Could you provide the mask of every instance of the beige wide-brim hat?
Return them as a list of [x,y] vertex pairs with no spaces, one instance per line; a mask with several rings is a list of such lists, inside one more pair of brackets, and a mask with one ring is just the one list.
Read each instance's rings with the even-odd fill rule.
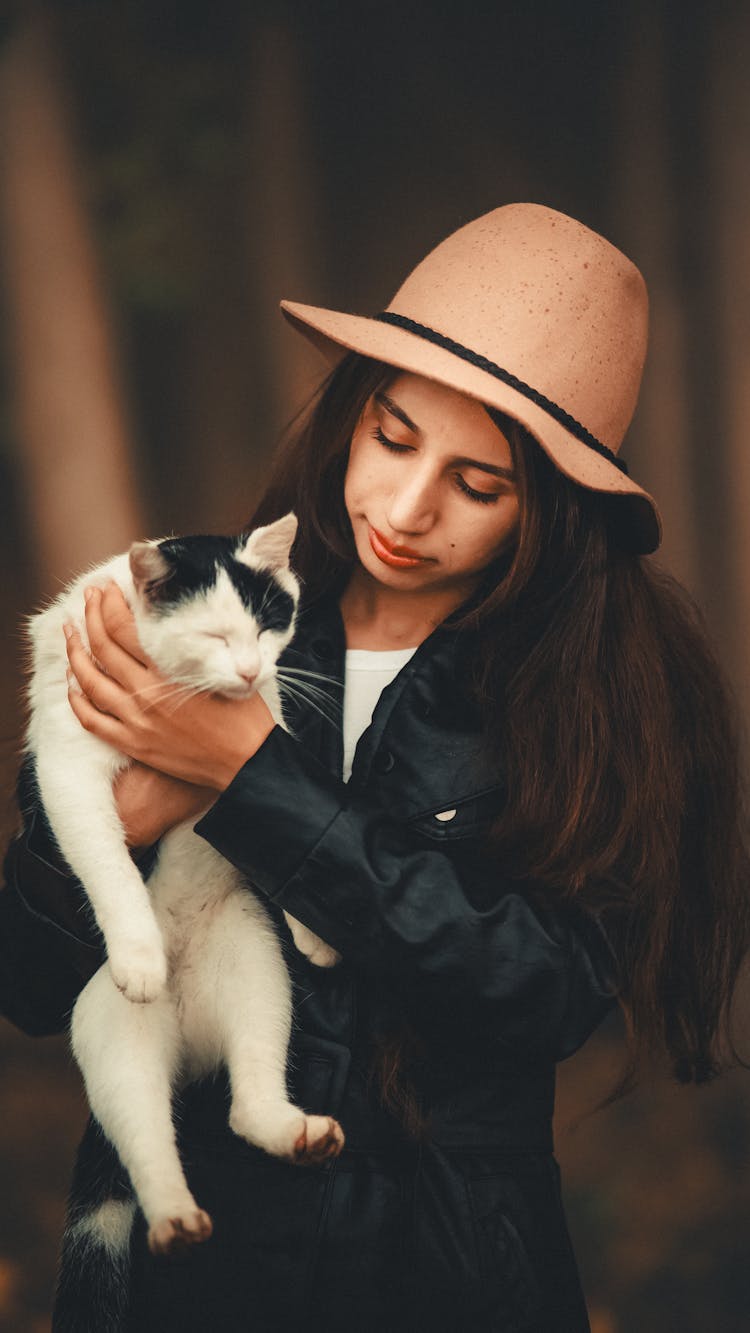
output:
[[661,519],[654,499],[630,477],[617,455],[635,408],[647,346],[648,300],[644,280],[635,265],[608,241],[570,217],[540,205],[521,203],[500,207],[460,228],[431,251],[405,279],[386,311],[370,318],[282,300],[281,307],[287,320],[314,342],[333,364],[349,350],[439,382],[506,413],[528,429],[562,473],[586,488],[622,497],[623,526],[632,549],[645,554],[657,549],[661,538]]

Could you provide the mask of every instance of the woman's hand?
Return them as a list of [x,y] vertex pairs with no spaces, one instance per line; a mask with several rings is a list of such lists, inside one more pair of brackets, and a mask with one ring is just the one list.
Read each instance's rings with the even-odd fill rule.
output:
[[136,848],[150,846],[177,824],[189,819],[195,819],[212,804],[216,797],[215,790],[190,784],[135,762],[119,773],[115,779],[114,790],[117,809],[125,830],[127,846]]
[[84,728],[143,765],[199,787],[223,790],[242,766],[260,747],[276,724],[263,700],[256,694],[247,699],[230,700],[209,694],[189,695],[176,705],[174,698],[175,687],[147,659],[137,639],[133,617],[118,586],[112,584],[103,590],[93,588],[87,595],[86,625],[91,651],[89,655],[74,627],[66,626],[67,649],[71,672],[80,689],[69,688],[70,705]]

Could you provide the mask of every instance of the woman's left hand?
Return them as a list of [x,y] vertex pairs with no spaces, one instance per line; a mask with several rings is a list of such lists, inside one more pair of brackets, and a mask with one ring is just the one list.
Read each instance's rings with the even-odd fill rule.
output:
[[118,586],[112,583],[103,590],[93,588],[86,602],[86,627],[92,654],[88,654],[75,627],[65,627],[70,669],[80,689],[70,686],[69,698],[72,709],[85,729],[140,763],[199,786],[223,790],[247,760],[258,750],[275,725],[269,709],[257,693],[247,699],[231,700],[207,693],[189,695],[176,704],[174,683],[163,676],[143,653],[137,637],[133,616]]

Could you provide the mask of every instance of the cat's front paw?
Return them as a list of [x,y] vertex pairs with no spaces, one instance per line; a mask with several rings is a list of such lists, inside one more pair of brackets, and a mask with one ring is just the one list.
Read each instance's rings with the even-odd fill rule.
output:
[[285,912],[285,918],[292,934],[297,949],[315,966],[327,968],[334,966],[341,961],[341,955],[307,927]]
[[338,964],[341,960],[341,955],[335,950],[317,937],[314,937],[315,943],[311,951],[306,953],[306,956],[313,965],[323,968],[329,968]]
[[108,963],[115,984],[129,1001],[140,1004],[154,1002],[164,990],[167,979],[167,960],[161,939],[132,942],[124,947],[120,946],[110,947]]

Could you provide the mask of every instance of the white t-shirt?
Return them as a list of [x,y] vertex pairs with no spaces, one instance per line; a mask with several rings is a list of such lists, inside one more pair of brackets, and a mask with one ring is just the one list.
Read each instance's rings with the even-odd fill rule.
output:
[[348,781],[351,774],[353,757],[358,740],[369,724],[382,690],[390,683],[416,650],[416,646],[398,650],[377,650],[347,649],[346,654],[343,711],[343,781]]

